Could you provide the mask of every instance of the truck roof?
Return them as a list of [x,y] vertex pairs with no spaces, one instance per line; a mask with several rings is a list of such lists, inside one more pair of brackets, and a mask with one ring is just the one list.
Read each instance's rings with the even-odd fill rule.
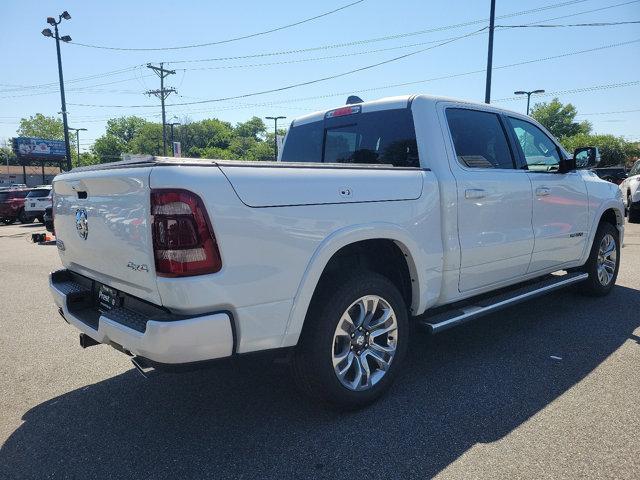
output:
[[[361,106],[363,112],[367,112],[390,109],[402,108],[406,108],[411,102],[417,98],[435,103],[441,101],[453,102],[479,106],[486,108],[488,105],[484,103],[461,99],[442,96],[436,96],[424,94],[412,94],[406,95],[387,97],[356,104]],[[291,126],[296,126],[312,122],[322,120],[327,112],[331,111],[337,108],[343,107],[346,105],[339,105],[333,108],[313,112],[296,118],[291,122]],[[516,112],[491,105],[493,109],[520,115]]]

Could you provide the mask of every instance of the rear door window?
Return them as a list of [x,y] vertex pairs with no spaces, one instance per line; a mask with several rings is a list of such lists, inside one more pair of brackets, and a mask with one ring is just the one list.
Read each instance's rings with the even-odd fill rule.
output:
[[49,194],[51,190],[49,189],[37,189],[30,191],[27,196],[29,198],[47,197]]
[[356,113],[342,116],[327,116],[322,120],[292,127],[288,133],[281,159],[284,162],[313,162],[367,164],[382,164],[400,167],[420,167],[416,138],[412,115],[409,108],[360,113],[359,108]]
[[503,126],[497,114],[476,110],[457,108],[450,108],[446,110],[446,114],[458,161],[464,166],[471,168],[502,169],[515,169],[513,156]]

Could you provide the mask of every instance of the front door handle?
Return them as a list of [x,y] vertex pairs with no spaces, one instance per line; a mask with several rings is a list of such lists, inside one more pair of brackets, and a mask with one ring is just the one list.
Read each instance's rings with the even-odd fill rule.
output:
[[468,199],[480,199],[485,197],[487,192],[483,189],[466,189],[465,192],[465,198]]
[[537,196],[548,196],[550,193],[550,189],[547,187],[540,187],[536,188],[535,192]]

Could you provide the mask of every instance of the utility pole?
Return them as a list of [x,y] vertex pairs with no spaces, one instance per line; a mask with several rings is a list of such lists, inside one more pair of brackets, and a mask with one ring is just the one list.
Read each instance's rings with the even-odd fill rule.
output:
[[277,161],[278,153],[277,132],[277,123],[279,119],[286,119],[286,116],[278,116],[274,117],[268,116],[264,118],[270,120],[274,120],[274,160]]
[[59,37],[58,25],[62,22],[62,19],[68,20],[72,19],[70,15],[66,10],[59,15],[57,23],[54,17],[48,17],[46,22],[54,27],[54,33],[51,32],[51,29],[47,28],[42,31],[42,34],[47,37],[54,37],[56,41],[57,58],[61,99],[63,123],[65,146],[65,151],[67,163],[67,170],[71,170],[71,155],[68,128],[66,104],[65,96],[63,75],[61,59],[60,40],[66,43],[72,40],[70,36],[66,35],[62,37]]
[[77,152],[78,161],[78,165],[80,165],[80,146],[79,135],[79,131],[87,131],[87,129],[85,128],[74,128],[68,127],[68,130],[72,130],[76,132]]
[[540,94],[545,93],[545,89],[538,89],[540,90],[528,91],[515,91],[514,94],[517,95],[527,95],[527,101],[526,114],[529,115],[530,105],[530,99],[532,94]]
[[485,99],[485,103],[489,104],[491,97],[491,84],[492,68],[493,46],[494,31],[495,19],[495,0],[491,0],[490,22],[489,29],[488,56],[487,63],[486,80]]
[[172,93],[178,93],[173,87],[165,88],[164,85],[164,78],[171,74],[175,74],[175,70],[168,70],[163,68],[163,63],[160,63],[159,67],[151,64],[147,64],[147,67],[153,70],[160,78],[160,89],[147,91],[146,94],[155,96],[161,99],[162,117],[163,150],[163,155],[167,156],[166,139],[166,126],[165,103],[165,99]]
[[171,142],[172,150],[172,154],[175,158],[174,138],[174,126],[179,126],[182,124],[178,122],[172,122],[167,125],[170,127]]

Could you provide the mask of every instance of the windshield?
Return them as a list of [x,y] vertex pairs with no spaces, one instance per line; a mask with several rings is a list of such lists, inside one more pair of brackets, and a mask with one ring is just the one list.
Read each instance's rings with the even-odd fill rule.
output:
[[382,164],[404,167],[420,167],[416,138],[411,110],[404,108],[346,115],[334,117],[327,116],[322,120],[292,127],[287,135],[281,159],[284,162],[314,162],[337,163]]

